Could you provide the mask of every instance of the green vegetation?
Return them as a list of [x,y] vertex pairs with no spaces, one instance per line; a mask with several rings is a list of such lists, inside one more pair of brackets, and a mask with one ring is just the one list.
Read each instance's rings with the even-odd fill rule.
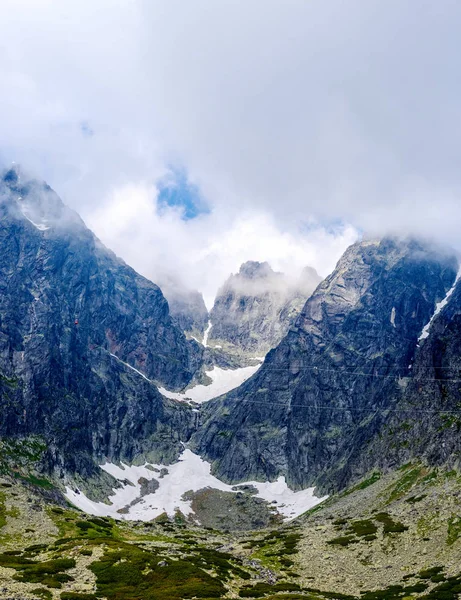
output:
[[[291,583],[280,583],[274,584],[262,583],[258,583],[253,586],[246,586],[242,587],[239,591],[239,596],[242,598],[260,598],[265,596],[269,593],[272,593],[280,591],[285,592],[300,591],[301,589],[299,585]],[[277,595],[276,598],[280,598]],[[289,596],[290,598],[293,596]]]
[[351,524],[350,529],[354,533],[359,536],[368,536],[372,535],[376,533],[378,529],[376,525],[370,520],[361,520],[357,521],[353,521]]
[[214,566],[218,574],[225,579],[231,567],[226,557],[209,565],[205,559],[200,567],[193,561],[181,559],[170,560],[126,543],[119,543],[117,547],[112,546],[104,555],[101,560],[92,563],[90,567],[97,579],[98,595],[103,595],[109,600],[180,600],[184,598],[219,598],[225,592],[225,588],[221,580],[206,573],[204,568]]
[[[24,438],[6,438],[0,439],[0,475],[13,475],[18,478],[22,478],[33,485],[36,485],[43,481],[30,474],[36,467],[43,455],[46,449],[46,444],[40,436],[31,436]],[[51,485],[49,481],[47,485]]]
[[447,524],[448,528],[447,537],[447,541],[446,539],[448,545],[452,545],[458,540],[461,535],[461,517],[456,515],[452,515],[449,519]]
[[410,586],[397,585],[393,585],[381,590],[362,592],[361,600],[397,600],[401,598],[404,598],[416,593],[421,593],[427,589],[427,585],[422,583],[418,583]]
[[343,536],[332,539],[327,541],[327,544],[334,545],[339,545],[343,547],[345,547],[349,545],[350,544],[358,543],[359,539],[358,541],[354,536],[350,535],[348,536]]
[[418,496],[412,496],[405,500],[405,502],[412,504],[418,503],[428,496],[425,494],[422,495]]
[[384,512],[381,512],[375,515],[374,519],[384,525],[383,530],[383,534],[396,533],[401,533],[408,530],[408,527],[404,525],[398,521],[394,521],[389,514]]
[[70,592],[62,592],[60,596],[60,600],[97,600],[97,596],[93,594],[80,593]]
[[0,529],[5,526],[7,521],[6,518],[7,517],[5,503],[5,494],[0,492]]
[[348,495],[354,492],[365,489],[372,485],[381,479],[381,473],[376,471],[368,478],[359,483],[353,487],[345,491],[343,495]]
[[411,467],[411,465],[403,465],[405,466],[400,468],[406,472],[397,482],[390,492],[388,502],[391,502],[400,498],[404,495],[423,477],[428,475],[427,471],[421,466]]
[[333,521],[333,524],[337,530],[341,530],[346,534],[327,541],[328,545],[336,545],[346,547],[351,544],[355,544],[361,541],[370,542],[377,539],[378,527],[373,521],[383,524],[383,534],[394,533],[402,533],[409,528],[397,521],[394,521],[388,513],[381,512],[376,514],[373,519],[369,519],[353,521],[348,525],[347,520],[343,518]]
[[24,557],[4,553],[0,555],[0,566],[16,569],[17,573],[13,578],[21,582],[38,583],[45,585],[50,588],[58,588],[62,587],[62,583],[73,581],[72,577],[63,572],[76,566],[75,559],[62,559],[50,560],[42,562],[34,561]]
[[10,378],[0,373],[0,383],[4,384],[12,389],[16,389],[18,386],[18,382],[19,382],[18,378],[14,377]]
[[52,600],[52,592],[44,588],[37,588],[31,591],[36,596],[42,600]]
[[418,576],[422,579],[431,579],[431,581],[433,577],[438,576],[443,572],[444,568],[445,567],[438,566],[426,569],[425,569],[419,572]]
[[44,478],[40,478],[32,474],[26,476],[15,473],[15,477],[19,478],[33,485],[41,487],[47,489],[51,489],[55,486],[48,480]]

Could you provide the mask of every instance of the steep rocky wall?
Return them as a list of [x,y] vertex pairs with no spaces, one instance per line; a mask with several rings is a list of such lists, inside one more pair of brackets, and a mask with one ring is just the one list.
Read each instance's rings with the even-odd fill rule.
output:
[[403,397],[402,379],[411,375],[410,365],[417,349],[418,337],[434,311],[435,304],[443,298],[456,279],[457,259],[420,242],[387,240],[357,243],[347,250],[330,277],[325,280],[307,302],[295,325],[276,349],[270,352],[258,373],[239,388],[205,407],[203,428],[194,438],[195,447],[209,459],[213,460],[217,475],[229,480],[274,477],[283,472],[293,486],[302,487],[318,482],[324,490],[339,489],[369,468],[378,457],[363,460],[368,444],[379,435],[389,417],[389,413]]
[[194,418],[189,409],[166,400],[157,391],[156,382],[177,390],[188,384],[201,364],[203,350],[195,341],[189,342],[170,319],[167,302],[158,286],[140,276],[101,244],[76,214],[65,207],[53,191],[44,183],[22,178],[18,170],[7,172],[0,184],[0,381],[2,396],[2,410],[0,416],[0,434],[15,436],[43,434],[48,443],[48,465],[90,469],[92,458],[111,457],[132,459],[138,452],[150,450],[160,456],[172,458],[179,451],[179,439],[188,438]]

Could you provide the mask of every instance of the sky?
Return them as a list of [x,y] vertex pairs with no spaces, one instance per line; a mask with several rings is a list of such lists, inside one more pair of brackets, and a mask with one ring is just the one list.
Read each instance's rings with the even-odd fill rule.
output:
[[409,234],[427,236],[460,249],[461,134],[460,67],[461,4],[456,0],[347,0],[80,0],[3,0],[0,22],[0,164],[16,162],[48,181],[65,201],[76,210],[103,241],[140,272],[155,281],[167,275],[203,292],[209,305],[221,282],[245,260],[268,260],[275,269],[296,272],[309,263],[326,276],[346,247],[361,235]]

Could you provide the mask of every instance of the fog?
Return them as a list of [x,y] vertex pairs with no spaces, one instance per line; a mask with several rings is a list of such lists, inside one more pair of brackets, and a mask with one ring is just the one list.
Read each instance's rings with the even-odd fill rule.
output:
[[[3,0],[0,22],[0,161],[5,166],[16,160],[49,182],[111,248],[149,278],[171,275],[205,294],[209,305],[221,282],[245,260],[266,260],[277,270],[299,273],[303,266],[312,265],[325,277],[347,245],[361,235],[408,234],[427,236],[459,247],[461,124],[460,84],[459,80],[461,5],[454,0],[439,2],[399,0],[304,1],[178,0],[81,0]],[[179,205],[159,211],[158,182],[174,168],[182,168],[203,197],[208,210],[187,221]]]

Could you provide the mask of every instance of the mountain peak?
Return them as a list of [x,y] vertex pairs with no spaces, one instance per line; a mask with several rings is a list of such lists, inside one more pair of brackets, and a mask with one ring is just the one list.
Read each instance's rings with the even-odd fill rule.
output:
[[248,261],[242,264],[239,271],[239,275],[249,279],[262,278],[275,274],[268,262]]
[[20,170],[19,166],[14,163],[13,163],[11,167],[8,169],[4,171],[2,178],[3,182],[7,183],[8,185],[15,184],[18,182],[20,175]]
[[22,216],[40,231],[45,231],[54,226],[67,227],[71,226],[86,227],[77,213],[65,205],[54,191],[45,181],[34,178],[25,172],[19,165],[13,164],[10,168],[4,171],[0,180],[0,191],[5,191],[1,198],[11,204],[18,217],[22,212]]

